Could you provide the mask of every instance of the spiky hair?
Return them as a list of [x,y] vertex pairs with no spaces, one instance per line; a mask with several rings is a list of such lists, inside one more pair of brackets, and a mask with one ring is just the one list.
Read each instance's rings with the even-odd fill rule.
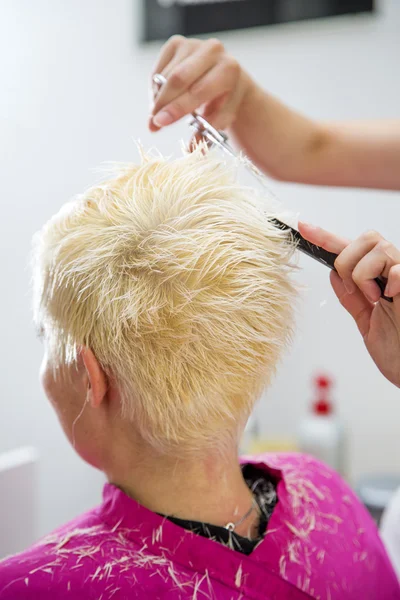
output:
[[143,437],[158,448],[202,449],[204,444],[227,443],[227,438],[236,440],[256,400],[276,369],[278,361],[290,337],[296,291],[290,279],[292,246],[283,232],[275,228],[266,216],[270,208],[269,200],[237,182],[237,165],[229,165],[201,147],[192,153],[170,162],[159,156],[143,155],[140,164],[125,165],[110,179],[93,187],[61,209],[34,238],[34,314],[36,323],[43,328],[56,366],[75,361],[79,345],[90,347],[108,376],[113,378],[120,390],[122,414],[138,426]]

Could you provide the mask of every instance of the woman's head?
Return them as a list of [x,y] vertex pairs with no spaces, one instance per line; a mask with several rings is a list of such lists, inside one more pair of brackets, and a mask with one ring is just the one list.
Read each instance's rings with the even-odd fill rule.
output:
[[[124,166],[116,176],[94,187],[61,209],[36,236],[34,256],[34,294],[35,320],[44,333],[50,366],[45,371],[45,385],[56,405],[68,402],[64,397],[68,385],[62,376],[57,383],[57,373],[68,371],[70,375],[93,358],[118,397],[122,417],[148,444],[167,452],[179,446],[180,450],[203,450],[204,446],[235,443],[258,396],[271,377],[290,336],[295,290],[289,279],[291,249],[282,232],[272,226],[264,213],[270,207],[252,191],[237,184],[233,170],[222,161],[201,149],[170,162],[158,157],[143,156],[141,164]],[[58,406],[59,413],[67,409]]]

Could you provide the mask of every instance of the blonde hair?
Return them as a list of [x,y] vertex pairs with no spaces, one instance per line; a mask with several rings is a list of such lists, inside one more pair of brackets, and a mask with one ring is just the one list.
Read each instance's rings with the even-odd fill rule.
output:
[[167,450],[177,445],[182,449],[201,449],[206,444],[236,442],[256,400],[274,372],[278,361],[290,337],[296,291],[290,280],[290,260],[293,248],[286,235],[272,225],[266,215],[270,205],[254,191],[236,183],[236,166],[228,167],[224,161],[201,149],[169,162],[161,157],[144,155],[140,165],[126,165],[112,178],[92,188],[62,208],[36,236],[34,247],[34,310],[36,323],[43,327],[56,365],[74,362],[79,345],[90,347],[107,374],[115,380],[120,390],[123,415],[136,423],[143,437],[156,447]]

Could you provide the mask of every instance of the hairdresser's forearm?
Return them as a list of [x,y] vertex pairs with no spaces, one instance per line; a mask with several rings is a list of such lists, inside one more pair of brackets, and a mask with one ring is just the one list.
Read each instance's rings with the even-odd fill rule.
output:
[[260,168],[274,178],[284,180],[308,183],[307,179],[311,176],[310,167],[314,158],[320,151],[320,147],[323,142],[321,129],[312,121],[292,110],[252,82],[247,86],[247,91],[231,129],[231,134],[248,157]]
[[320,124],[325,132],[326,143],[322,144],[320,152],[316,159],[315,168],[310,167],[310,183],[315,184],[384,189],[400,190],[400,121],[374,121],[366,122],[358,121],[343,123],[332,123]]
[[287,181],[319,185],[363,187],[390,189],[400,189],[400,122],[352,123],[323,123],[315,122],[295,112],[254,84],[249,86],[248,94],[242,104],[232,129],[232,133],[247,155],[262,169],[274,178]]

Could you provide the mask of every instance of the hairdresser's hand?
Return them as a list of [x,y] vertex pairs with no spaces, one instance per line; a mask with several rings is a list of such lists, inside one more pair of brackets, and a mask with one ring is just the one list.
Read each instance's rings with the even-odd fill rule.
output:
[[202,108],[203,115],[218,129],[225,129],[231,126],[233,122],[237,117],[240,107],[251,86],[254,85],[235,59],[226,53],[221,42],[216,39],[212,39],[205,41],[194,39],[187,39],[181,36],[174,36],[164,45],[152,75],[159,73],[165,76],[167,82],[158,95],[152,110],[149,127],[152,131],[156,131],[160,128],[172,124],[195,110]]
[[[331,272],[331,283],[340,302],[355,320],[369,353],[384,376],[396,386],[400,387],[400,251],[377,232],[367,232],[354,241],[343,239],[320,228],[301,223],[298,230],[307,240],[339,255],[335,263],[337,273]],[[373,279],[381,275],[388,280],[385,295],[393,298],[393,304],[381,298],[380,291]]]
[[[199,111],[216,129],[229,130],[229,134],[256,165],[274,178],[301,181],[312,180],[311,172],[316,171],[313,178],[319,177],[321,169],[318,157],[325,146],[325,129],[287,107],[257,85],[233,57],[226,52],[221,42],[215,39],[205,41],[174,36],[163,47],[151,77],[156,73],[164,75],[167,80],[151,108],[149,128],[154,132],[177,121],[195,110]],[[152,98],[155,88],[152,84]]]
[[258,167],[276,179],[320,185],[371,187],[387,189],[400,189],[400,120],[383,122],[325,123],[309,119],[281,102],[257,85],[233,57],[228,54],[221,43],[215,39],[205,41],[174,36],[164,46],[152,74],[161,73],[168,80],[151,108],[149,128],[154,132],[177,121],[195,110],[199,110],[217,129],[229,129],[229,133],[244,152]]

